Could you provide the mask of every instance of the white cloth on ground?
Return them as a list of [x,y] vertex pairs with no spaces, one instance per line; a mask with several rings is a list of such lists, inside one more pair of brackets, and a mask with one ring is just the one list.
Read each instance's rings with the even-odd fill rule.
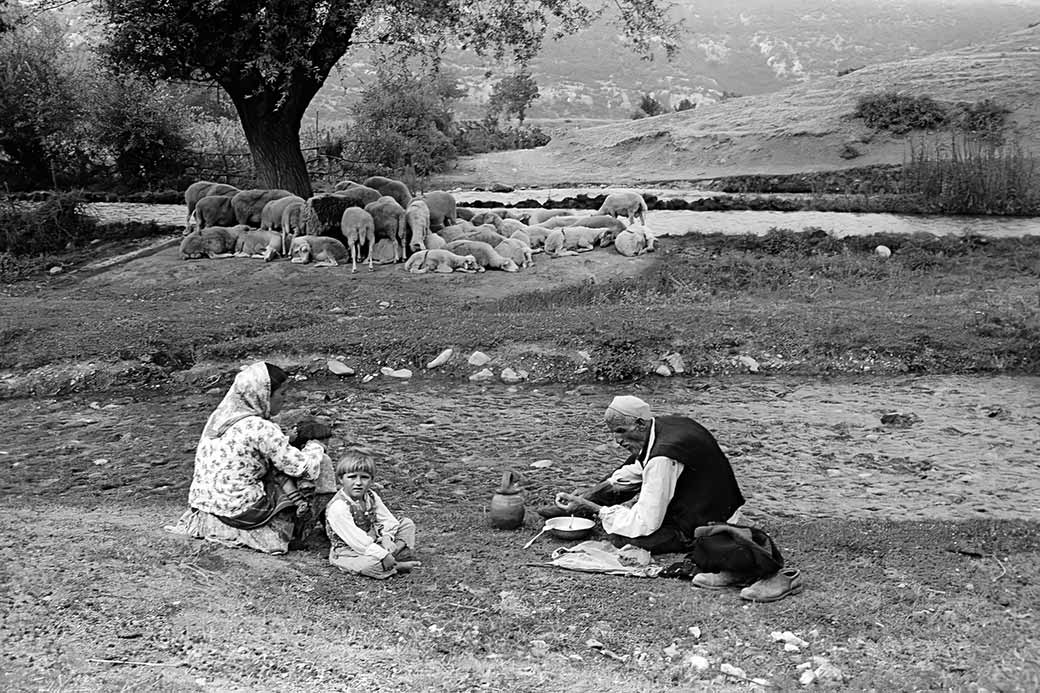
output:
[[551,564],[561,568],[582,572],[601,573],[644,578],[655,577],[663,570],[663,566],[654,562],[648,550],[629,545],[619,549],[605,541],[588,540],[571,547],[560,547],[551,554]]

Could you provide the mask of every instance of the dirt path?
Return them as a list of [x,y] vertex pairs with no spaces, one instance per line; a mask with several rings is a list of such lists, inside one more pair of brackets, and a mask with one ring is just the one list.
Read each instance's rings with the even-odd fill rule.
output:
[[[981,517],[1039,519],[1040,465],[1034,454],[1040,447],[1040,378],[974,378],[960,376],[804,382],[782,378],[673,381],[635,389],[660,411],[690,414],[712,429],[732,459],[754,513],[779,516],[962,519]],[[395,469],[386,482],[421,507],[466,499],[473,510],[483,506],[503,469],[516,468],[524,474],[531,502],[544,502],[555,487],[585,483],[621,460],[599,426],[600,413],[611,395],[626,388],[585,385],[573,389],[408,383],[326,381],[301,385],[297,408],[282,416],[287,419],[309,412],[333,418],[344,443],[355,438],[393,452]],[[223,393],[217,388],[208,393],[122,395],[103,399],[39,399],[8,402],[16,414],[3,421],[0,458],[6,461],[2,490],[13,497],[40,496],[78,501],[96,495],[127,503],[184,498],[191,474],[192,456],[200,425]],[[918,421],[906,427],[882,424],[881,415],[897,411]],[[551,468],[530,468],[531,461],[552,459]]]

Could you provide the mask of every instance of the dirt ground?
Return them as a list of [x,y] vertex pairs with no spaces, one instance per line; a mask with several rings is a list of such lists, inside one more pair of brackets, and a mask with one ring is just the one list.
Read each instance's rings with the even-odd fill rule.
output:
[[[471,383],[465,366],[444,375],[419,369],[411,380],[366,379],[381,363],[357,361],[358,375],[337,379],[321,366],[330,353],[350,354],[355,316],[392,315],[398,303],[446,300],[506,300],[520,293],[560,290],[641,274],[662,256],[627,258],[606,251],[539,264],[520,274],[413,276],[385,266],[370,274],[242,260],[184,262],[169,248],[104,270],[67,272],[3,289],[0,309],[20,319],[0,374],[5,415],[0,423],[0,486],[8,510],[1,517],[3,688],[24,691],[483,690],[793,690],[808,669],[820,674],[814,686],[835,690],[1033,690],[1040,685],[1035,621],[1040,595],[1040,506],[1040,378],[1003,375],[797,377],[771,374],[643,379],[631,384]],[[198,434],[242,360],[207,362],[171,378],[120,380],[118,371],[174,330],[237,331],[241,312],[268,311],[272,295],[323,307],[342,349],[294,358],[302,377],[281,423],[312,414],[335,425],[332,456],[354,441],[376,446],[389,454],[378,480],[391,507],[418,522],[423,569],[405,579],[376,584],[332,571],[320,538],[282,558],[217,547],[164,532],[184,508]],[[747,605],[731,594],[700,593],[683,582],[575,574],[543,567],[558,541],[542,537],[527,551],[520,548],[541,526],[532,512],[520,531],[492,531],[486,514],[494,488],[507,468],[520,471],[528,508],[548,501],[555,489],[583,486],[621,461],[600,423],[603,407],[619,391],[639,394],[661,411],[691,415],[714,432],[732,461],[748,501],[748,520],[767,528],[807,581],[807,593],[772,605]],[[806,644],[786,651],[771,634],[793,632]],[[445,346],[432,325],[420,335],[432,354]],[[29,343],[51,350],[46,366],[34,369]],[[501,365],[519,348],[517,339],[491,354]],[[104,381],[81,378],[85,372],[109,369],[115,375]],[[129,333],[144,315],[148,334]]]

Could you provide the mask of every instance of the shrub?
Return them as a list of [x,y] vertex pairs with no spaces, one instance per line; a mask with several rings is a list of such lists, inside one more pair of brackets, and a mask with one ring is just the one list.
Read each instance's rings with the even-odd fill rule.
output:
[[16,205],[13,200],[7,200],[0,208],[0,252],[9,253],[15,256],[53,252],[64,249],[68,244],[93,236],[97,227],[95,220],[83,213],[81,198],[74,193],[53,194],[41,203]]
[[687,98],[683,98],[675,107],[674,109],[676,112],[695,109],[696,105],[694,102]]
[[1008,108],[990,99],[984,99],[973,104],[961,103],[956,105],[951,116],[951,120],[957,130],[983,139],[993,144],[1002,144],[1008,116],[1011,112]]
[[496,122],[486,119],[482,121],[461,121],[455,130],[452,143],[459,155],[466,155],[497,151],[533,148],[547,144],[550,140],[550,136],[538,127],[524,126],[511,126],[503,127]]
[[861,96],[858,101],[856,109],[853,113],[854,117],[862,118],[867,126],[877,129],[889,130],[895,133],[900,134],[915,130],[932,130],[940,128],[947,123],[946,108],[927,95],[913,96],[892,92],[885,92]]

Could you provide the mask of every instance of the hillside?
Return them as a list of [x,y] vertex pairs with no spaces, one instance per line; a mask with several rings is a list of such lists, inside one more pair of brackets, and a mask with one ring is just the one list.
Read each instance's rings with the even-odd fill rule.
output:
[[[529,112],[530,119],[585,118],[627,119],[635,111],[642,95],[648,93],[670,108],[685,98],[698,105],[719,102],[725,94],[751,95],[772,92],[852,68],[933,54],[988,42],[1040,20],[1040,0],[730,0],[726,2],[678,0],[670,16],[684,22],[686,29],[674,60],[641,60],[624,46],[616,28],[605,18],[576,34],[548,41],[530,67],[541,93]],[[364,50],[356,49],[347,54],[316,99],[311,113],[324,122],[343,119],[363,83],[374,78],[373,62]],[[468,92],[457,108],[461,117],[479,117],[494,82],[512,69],[462,52],[452,52],[444,56],[444,65]]]
[[[560,184],[624,184],[701,179],[750,174],[782,174],[833,170],[903,162],[909,139],[875,132],[849,117],[861,95],[890,90],[927,95],[944,102],[974,102],[988,97],[1011,108],[1011,137],[1031,151],[1040,153],[1040,26],[1034,26],[989,43],[919,58],[868,66],[842,76],[822,77],[775,92],[703,105],[697,109],[569,131],[556,135],[550,144],[535,150],[497,153],[462,159],[454,170],[438,178],[439,184],[477,180],[522,186]],[[848,159],[847,144],[860,154]]]

